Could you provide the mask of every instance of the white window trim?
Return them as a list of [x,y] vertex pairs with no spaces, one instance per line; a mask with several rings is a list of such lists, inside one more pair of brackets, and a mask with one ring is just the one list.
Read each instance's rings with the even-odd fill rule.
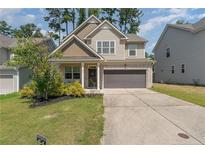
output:
[[[98,54],[105,55],[116,55],[116,40],[97,40],[96,43],[96,51]],[[102,51],[103,51],[103,42],[109,42],[109,53],[108,54],[104,54]],[[114,53],[110,53],[110,42],[114,42]],[[98,53],[98,42],[101,42],[101,49],[101,53]]]
[[[75,79],[72,77],[74,77],[73,73],[74,75],[73,68],[75,67],[79,67],[80,69],[80,66],[66,66],[64,68],[64,80],[69,81],[77,81],[81,79],[81,77],[79,79]],[[67,67],[71,67],[71,69],[72,79],[66,79],[65,77],[66,73],[69,73],[65,71],[65,68]],[[81,71],[78,73],[80,73],[80,77],[81,75]]]

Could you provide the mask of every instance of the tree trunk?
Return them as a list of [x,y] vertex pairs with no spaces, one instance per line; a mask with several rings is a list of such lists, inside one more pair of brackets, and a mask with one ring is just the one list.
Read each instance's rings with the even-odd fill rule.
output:
[[66,35],[68,35],[68,22],[66,22]]

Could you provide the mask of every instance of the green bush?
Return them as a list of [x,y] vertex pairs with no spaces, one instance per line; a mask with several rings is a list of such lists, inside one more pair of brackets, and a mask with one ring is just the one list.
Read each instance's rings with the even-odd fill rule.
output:
[[85,92],[84,93],[84,89],[81,84],[77,81],[73,82],[69,84],[65,87],[68,87],[64,89],[68,89],[64,91],[68,93],[66,94],[70,94],[71,96],[78,97],[82,97],[83,96]]
[[32,97],[36,96],[36,87],[35,82],[32,81],[32,82],[24,87],[20,90],[20,94],[22,98],[34,98]]

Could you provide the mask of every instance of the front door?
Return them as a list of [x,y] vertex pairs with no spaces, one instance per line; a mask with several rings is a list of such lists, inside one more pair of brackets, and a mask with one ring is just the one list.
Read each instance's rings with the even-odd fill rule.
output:
[[96,88],[97,86],[97,78],[96,73],[97,75],[96,71],[97,73],[96,68],[89,68],[88,71],[88,87],[91,88]]

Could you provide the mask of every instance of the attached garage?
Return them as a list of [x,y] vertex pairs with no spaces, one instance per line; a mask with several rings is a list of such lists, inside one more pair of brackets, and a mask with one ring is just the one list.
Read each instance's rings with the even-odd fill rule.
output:
[[13,92],[17,91],[15,89],[15,87],[14,79],[13,75],[7,75],[9,74],[5,75],[0,75],[0,94],[5,94]]
[[104,88],[146,88],[146,70],[104,70]]

